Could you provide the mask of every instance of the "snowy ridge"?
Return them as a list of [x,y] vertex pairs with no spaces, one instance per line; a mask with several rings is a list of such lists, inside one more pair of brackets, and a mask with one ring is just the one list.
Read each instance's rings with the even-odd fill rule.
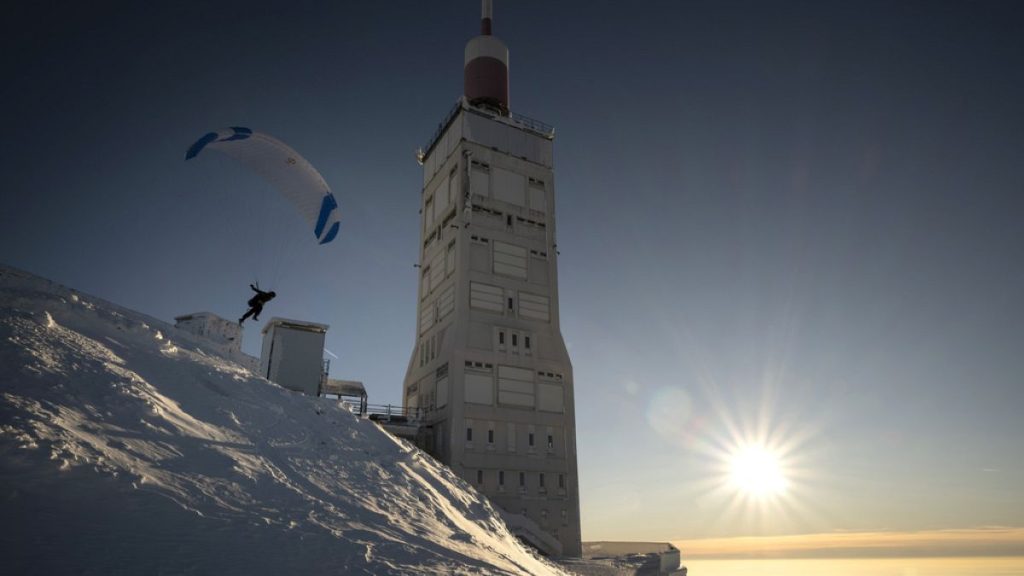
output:
[[257,377],[198,340],[166,324],[13,269],[0,267],[0,515],[0,548],[7,574],[563,574],[559,569],[532,554],[512,536],[488,501],[428,456],[328,401],[296,395]]

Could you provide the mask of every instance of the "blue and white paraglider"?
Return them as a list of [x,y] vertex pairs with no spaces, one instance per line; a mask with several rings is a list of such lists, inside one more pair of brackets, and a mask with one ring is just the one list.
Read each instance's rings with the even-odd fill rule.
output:
[[336,237],[340,228],[340,212],[337,201],[319,172],[306,160],[288,145],[273,137],[244,127],[231,127],[207,133],[193,144],[186,153],[185,160],[191,159],[208,149],[216,150],[234,159],[266,180],[299,211],[302,216],[308,221],[319,244],[327,244]]

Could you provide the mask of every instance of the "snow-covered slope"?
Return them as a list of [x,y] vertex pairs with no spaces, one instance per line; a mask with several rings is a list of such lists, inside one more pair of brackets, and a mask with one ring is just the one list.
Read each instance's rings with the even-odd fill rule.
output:
[[559,569],[531,554],[511,535],[486,500],[428,456],[328,401],[293,394],[249,373],[194,338],[156,320],[16,270],[0,267],[0,569],[6,574],[560,574]]

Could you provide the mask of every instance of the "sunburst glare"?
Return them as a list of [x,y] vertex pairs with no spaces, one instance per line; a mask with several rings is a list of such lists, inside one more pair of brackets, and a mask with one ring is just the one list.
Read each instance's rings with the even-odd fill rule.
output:
[[[727,528],[754,534],[797,531],[811,529],[821,524],[818,502],[827,471],[814,464],[822,455],[816,439],[821,428],[820,414],[810,415],[778,400],[771,386],[765,385],[759,402],[753,398],[725,399],[716,389],[706,389],[704,399],[710,409],[709,417],[698,425],[693,418],[686,427],[678,424],[672,432],[687,440],[685,446],[703,461],[694,484],[701,505],[717,507],[722,511],[711,530]],[[655,429],[663,434],[670,432],[663,426]]]
[[733,486],[744,494],[758,498],[777,496],[784,493],[787,485],[779,456],[764,446],[756,445],[747,445],[730,455],[730,480]]

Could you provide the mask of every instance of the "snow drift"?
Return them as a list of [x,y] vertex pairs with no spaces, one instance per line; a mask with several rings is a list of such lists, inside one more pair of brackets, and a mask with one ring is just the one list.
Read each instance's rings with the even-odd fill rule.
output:
[[487,500],[428,456],[329,401],[294,394],[253,375],[201,341],[162,322],[13,269],[0,267],[0,549],[6,574],[561,574],[559,569],[532,554],[511,535]]

